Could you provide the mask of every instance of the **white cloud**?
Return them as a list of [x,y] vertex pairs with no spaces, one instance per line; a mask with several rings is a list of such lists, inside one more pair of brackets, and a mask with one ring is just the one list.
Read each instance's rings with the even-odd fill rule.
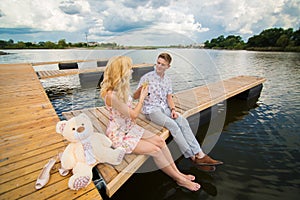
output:
[[161,15],[160,20],[156,20],[158,21],[153,26],[153,28],[158,29],[162,29],[164,30],[176,32],[181,34],[185,34],[191,37],[191,35],[192,37],[194,32],[199,32],[208,31],[208,29],[206,28],[202,28],[200,23],[199,22],[195,22],[194,15],[190,14],[183,13],[177,10],[172,10],[169,8],[161,8],[157,11],[161,13]]
[[300,23],[300,0],[254,0],[250,1],[246,0],[210,0],[208,1],[199,1],[189,4],[189,10],[191,14],[193,14],[195,19],[205,27],[209,28],[210,32],[216,32],[220,35],[227,35],[232,34],[246,36],[255,34],[259,34],[262,30],[274,27],[291,28],[299,29]]
[[[0,9],[0,28],[7,28],[4,33],[9,33],[10,27],[12,32],[16,28],[26,28],[27,32],[23,37],[36,38],[34,34],[38,31],[66,32],[67,36],[78,35],[88,33],[89,38],[95,40],[101,40],[110,39],[115,36],[120,36],[142,30],[148,33],[155,33],[156,37],[161,39],[166,33],[176,33],[189,38],[194,41],[202,42],[205,40],[221,35],[227,35],[232,34],[244,36],[250,36],[254,34],[259,34],[262,30],[274,27],[291,28],[298,29],[300,26],[300,0],[254,0],[250,1],[246,0],[193,0],[187,1],[169,0],[165,1],[157,0],[139,0],[113,1],[103,0],[99,1],[95,0],[49,0],[45,1],[33,0],[1,0]],[[22,37],[19,33],[17,37]],[[157,34],[162,34],[162,37]]]
[[178,32],[164,30],[160,29],[151,28],[147,29],[138,29],[133,31],[127,32],[124,34],[109,38],[109,39],[104,42],[116,42],[123,45],[125,45],[123,44],[135,46],[146,45],[152,46],[150,45],[163,46],[169,45],[186,44],[192,44],[196,42],[191,38],[183,34],[179,34]]
[[[2,11],[4,16],[0,20],[0,24],[2,28],[6,28],[27,27],[39,30],[46,31],[75,31],[81,28],[85,23],[85,18],[78,13],[88,12],[88,7],[85,1],[77,1],[71,7],[71,1],[68,1],[68,7],[65,0],[62,5],[59,1],[54,0],[50,1],[28,0],[2,0],[0,8]],[[73,9],[73,15],[70,14],[71,8]],[[77,10],[74,8],[78,8]],[[68,10],[68,12],[65,11]]]
[[[163,1],[166,3],[161,5],[161,1],[154,2],[152,1],[144,2],[146,1],[138,1],[139,3],[133,7],[133,1],[130,2],[125,4],[116,3],[112,3],[107,10],[103,12],[103,22],[104,30],[111,32],[115,32],[117,36],[120,32],[125,31],[126,35],[129,30],[143,29],[150,31],[151,30],[164,30],[164,32],[176,32],[185,35],[189,37],[193,37],[193,32],[199,32],[208,31],[208,28],[202,28],[201,24],[195,21],[194,16],[187,11],[189,10],[183,10],[184,6],[180,4]],[[154,10],[153,5],[157,5]],[[127,8],[126,5],[131,5]],[[169,7],[165,7],[166,4]]]

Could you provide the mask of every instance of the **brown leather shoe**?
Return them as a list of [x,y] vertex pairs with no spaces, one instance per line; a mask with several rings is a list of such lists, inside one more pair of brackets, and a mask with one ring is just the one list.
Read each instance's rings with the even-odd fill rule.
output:
[[221,161],[215,160],[210,157],[207,155],[206,155],[202,158],[197,158],[196,156],[195,160],[193,160],[194,163],[198,165],[205,166],[220,165],[224,163]]

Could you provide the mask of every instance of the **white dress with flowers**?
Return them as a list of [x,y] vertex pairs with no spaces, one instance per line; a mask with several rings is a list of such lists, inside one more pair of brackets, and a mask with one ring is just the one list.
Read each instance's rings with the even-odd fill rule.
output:
[[[107,126],[106,134],[110,139],[112,142],[112,146],[115,148],[119,147],[123,147],[126,151],[127,154],[131,153],[136,146],[137,144],[140,140],[144,132],[144,129],[138,125],[129,117],[125,116],[116,109],[112,107],[106,105],[110,112],[109,121],[108,128]],[[128,107],[132,109],[132,99],[130,96],[128,102]]]

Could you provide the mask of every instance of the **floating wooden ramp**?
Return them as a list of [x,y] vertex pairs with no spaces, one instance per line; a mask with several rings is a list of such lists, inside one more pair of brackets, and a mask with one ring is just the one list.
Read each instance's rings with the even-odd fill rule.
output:
[[[260,86],[265,80],[264,78],[245,76],[236,77],[203,86],[197,87],[176,93],[174,96],[174,101],[176,106],[176,110],[180,112],[183,116],[188,117],[200,112],[218,103],[256,87]],[[107,164],[98,164],[97,168],[106,183],[106,191],[108,196],[111,197],[131,176],[147,159],[148,157],[144,155],[126,155],[123,161],[120,165],[114,166]],[[82,113],[86,114],[90,117],[97,132],[101,132],[106,129],[109,119],[109,111],[104,107],[96,107],[98,108],[93,108],[74,111],[63,113],[66,118],[69,119]],[[137,124],[138,124],[148,130],[159,135],[165,139],[169,137],[169,132],[167,129],[158,126],[149,121],[141,114],[137,120]]]
[[[39,79],[45,79],[58,77],[65,76],[74,75],[97,72],[104,72],[105,67],[96,67],[98,68],[84,69],[74,69],[56,70],[52,70],[38,71],[36,72]],[[153,64],[149,64],[143,63],[145,64],[137,64],[132,67],[135,68],[140,68],[138,69],[145,67],[153,66]]]
[[[92,182],[87,188],[77,191],[73,191],[68,188],[68,180],[70,176],[63,177],[58,173],[59,161],[56,162],[55,169],[51,170],[51,176],[47,185],[43,188],[39,190],[35,190],[35,183],[38,176],[44,166],[50,158],[54,157],[63,150],[68,143],[64,141],[62,136],[56,133],[55,128],[59,119],[40,82],[38,77],[31,64],[2,64],[0,67],[0,112],[2,119],[0,123],[0,199],[102,199],[95,185]],[[239,76],[233,78],[179,92],[174,95],[177,110],[187,117],[199,112],[229,98],[259,86],[265,81],[265,79],[256,77],[246,76]],[[131,176],[146,160],[148,156],[136,155],[126,155],[123,161],[120,165],[116,166],[105,164],[100,164],[96,166],[106,183],[107,196],[111,197]],[[104,107],[99,107],[64,113],[65,118],[70,118],[83,112],[90,116],[96,131],[105,130],[108,120],[108,110]],[[165,139],[169,136],[169,131],[150,122],[142,115],[140,115],[137,123],[154,133],[159,134]]]

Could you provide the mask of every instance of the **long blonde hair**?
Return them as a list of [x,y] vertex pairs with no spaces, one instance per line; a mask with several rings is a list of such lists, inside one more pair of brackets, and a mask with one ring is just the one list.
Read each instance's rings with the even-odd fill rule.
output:
[[130,80],[132,65],[132,59],[126,56],[118,56],[116,57],[112,57],[108,62],[105,69],[104,74],[104,78],[101,84],[101,88],[100,93],[101,97],[104,99],[108,91],[111,90],[116,92],[117,97],[126,103],[128,100],[128,98],[130,90]]

